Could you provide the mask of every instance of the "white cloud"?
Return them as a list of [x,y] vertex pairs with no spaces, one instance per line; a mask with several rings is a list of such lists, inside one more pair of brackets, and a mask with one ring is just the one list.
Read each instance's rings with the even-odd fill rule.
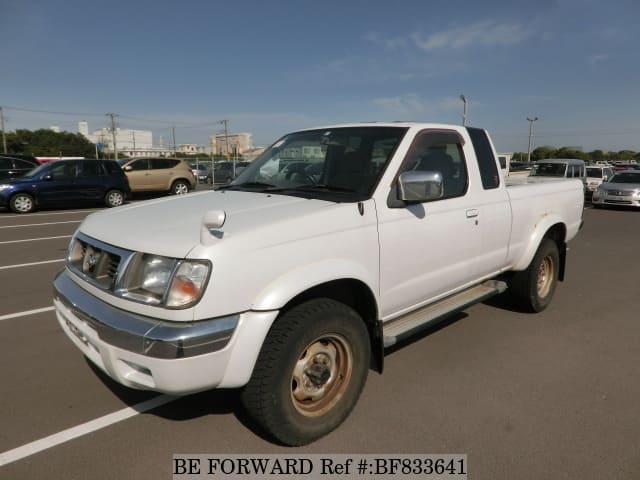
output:
[[590,55],[587,59],[588,63],[591,65],[595,65],[595,64],[608,59],[610,55],[601,53],[600,54],[596,54]]
[[425,36],[416,32],[410,36],[417,47],[426,51],[433,51],[443,49],[461,49],[475,46],[488,47],[486,48],[516,45],[531,35],[531,31],[519,24],[498,24],[491,20],[487,20],[473,24],[455,27]]
[[402,48],[407,47],[409,43],[407,38],[401,37],[385,37],[375,32],[370,33],[366,34],[362,37],[364,40],[383,47],[384,48],[390,50],[396,50]]

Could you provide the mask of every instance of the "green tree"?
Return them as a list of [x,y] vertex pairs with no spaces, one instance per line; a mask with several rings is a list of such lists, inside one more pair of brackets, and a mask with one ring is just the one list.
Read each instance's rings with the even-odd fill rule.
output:
[[534,161],[543,160],[541,159],[557,158],[556,154],[557,150],[551,146],[542,146],[534,149],[531,153],[531,160]]
[[14,132],[8,132],[6,136],[7,140],[7,148],[10,153],[23,154],[37,156],[70,156],[95,157],[95,145],[79,133],[62,132],[58,133],[47,129],[42,129],[34,131],[23,129],[19,129]]
[[622,151],[618,151],[616,155],[616,159],[621,160],[631,160],[635,158],[636,152],[629,150],[620,150]]

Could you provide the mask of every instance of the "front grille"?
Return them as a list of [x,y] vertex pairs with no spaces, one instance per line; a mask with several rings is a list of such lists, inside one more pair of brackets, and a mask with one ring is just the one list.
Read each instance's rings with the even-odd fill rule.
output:
[[120,267],[124,262],[132,253],[98,241],[82,234],[77,234],[70,248],[67,260],[67,265],[76,273],[94,285],[101,289],[111,291],[115,289],[116,284]]
[[632,203],[631,201],[623,200],[617,200],[609,199],[605,199],[605,203],[616,204],[627,205],[631,205]]
[[629,196],[633,195],[634,191],[618,190],[611,190],[607,192],[608,195],[621,196]]

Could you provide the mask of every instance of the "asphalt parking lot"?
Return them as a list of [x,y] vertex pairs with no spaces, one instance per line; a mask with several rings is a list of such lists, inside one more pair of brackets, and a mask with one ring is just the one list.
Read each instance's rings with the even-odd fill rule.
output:
[[566,281],[558,287],[553,303],[545,312],[535,315],[518,313],[501,300],[475,306],[386,356],[385,374],[372,373],[355,411],[337,431],[307,447],[288,449],[272,444],[255,431],[238,407],[236,391],[213,391],[178,399],[122,388],[91,367],[60,330],[51,307],[51,279],[62,266],[68,240],[84,217],[96,209],[68,209],[18,215],[0,210],[0,337],[2,341],[0,381],[0,478],[20,480],[50,478],[114,479],[171,478],[173,453],[467,453],[470,479],[636,479],[640,477],[640,316],[639,265],[640,211],[585,209],[583,230],[570,246]]

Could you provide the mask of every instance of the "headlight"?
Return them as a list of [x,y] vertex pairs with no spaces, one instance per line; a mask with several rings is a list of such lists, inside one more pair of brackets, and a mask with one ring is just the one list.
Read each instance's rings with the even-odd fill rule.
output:
[[195,303],[200,297],[205,287],[209,272],[209,263],[202,261],[181,260],[155,255],[138,253],[133,256],[126,269],[125,273],[119,281],[114,292],[118,295],[136,301],[152,305],[165,306],[175,308],[185,308]]

